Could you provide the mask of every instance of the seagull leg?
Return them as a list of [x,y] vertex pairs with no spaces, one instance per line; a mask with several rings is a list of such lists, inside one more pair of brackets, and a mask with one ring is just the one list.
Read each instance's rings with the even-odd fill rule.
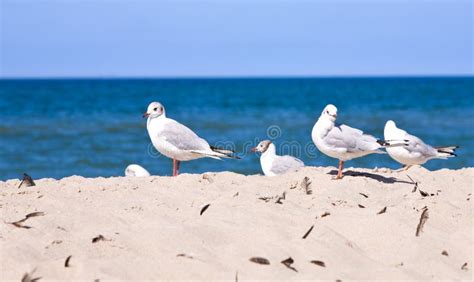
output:
[[172,176],[176,176],[176,161],[173,157],[173,172]]
[[178,160],[176,160],[176,177],[179,173],[180,165],[180,161]]
[[337,176],[332,179],[337,180],[344,178],[343,177],[343,172],[342,174],[344,163],[345,162],[340,160],[339,163],[338,172]]

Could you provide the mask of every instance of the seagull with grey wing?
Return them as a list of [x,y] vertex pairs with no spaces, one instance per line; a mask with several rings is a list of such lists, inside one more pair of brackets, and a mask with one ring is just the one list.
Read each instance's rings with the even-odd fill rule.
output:
[[274,144],[269,140],[264,140],[259,143],[256,147],[251,149],[254,152],[258,152],[262,153],[260,159],[261,166],[265,176],[274,176],[283,174],[289,172],[295,171],[303,167],[304,163],[300,160],[294,157],[288,155],[280,156],[276,154],[276,149]]
[[390,119],[386,123],[384,130],[384,138],[397,139],[405,139],[409,141],[407,146],[388,148],[386,149],[390,157],[405,166],[405,171],[413,165],[421,165],[432,159],[445,159],[456,156],[455,151],[460,146],[449,146],[433,147],[425,143],[419,138],[397,127],[396,123]]
[[361,130],[344,125],[336,125],[337,109],[334,105],[329,104],[323,110],[318,120],[315,124],[312,131],[312,139],[318,149],[323,153],[328,156],[339,160],[339,164],[337,176],[333,179],[340,179],[344,176],[342,172],[345,161],[375,153],[383,154],[382,148],[402,146],[407,145],[407,140],[379,140],[371,135],[365,134]]
[[158,102],[151,102],[143,116],[147,118],[147,128],[151,141],[154,146],[160,153],[173,160],[173,176],[177,176],[179,173],[180,161],[187,161],[207,157],[216,159],[227,158],[239,158],[234,156],[232,151],[218,148],[209,145],[207,141],[201,138],[189,128],[182,124],[172,119],[166,117],[165,108]]

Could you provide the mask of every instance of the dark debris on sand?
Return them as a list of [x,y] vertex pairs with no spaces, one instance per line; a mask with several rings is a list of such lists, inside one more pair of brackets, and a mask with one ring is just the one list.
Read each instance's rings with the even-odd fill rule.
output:
[[294,260],[290,257],[286,259],[280,262],[288,268],[296,272],[298,272],[297,269],[292,266],[292,265],[294,262]]
[[22,223],[29,219],[29,218],[34,217],[42,216],[46,215],[42,212],[34,212],[26,215],[23,219],[13,222],[9,222],[9,224],[11,224],[15,226],[15,227],[27,229],[33,228],[31,226],[23,225]]
[[268,259],[261,257],[252,257],[248,260],[250,261],[258,264],[265,265],[270,265],[270,263]]
[[36,185],[32,178],[27,174],[25,172],[23,175],[23,178],[18,187],[19,189],[22,186],[31,187],[29,186],[34,186]]

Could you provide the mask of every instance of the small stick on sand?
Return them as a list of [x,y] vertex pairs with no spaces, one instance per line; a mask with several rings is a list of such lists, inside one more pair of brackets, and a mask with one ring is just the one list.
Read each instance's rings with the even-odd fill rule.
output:
[[312,225],[308,231],[303,235],[302,239],[306,239],[309,234],[310,234],[314,227],[314,225]]

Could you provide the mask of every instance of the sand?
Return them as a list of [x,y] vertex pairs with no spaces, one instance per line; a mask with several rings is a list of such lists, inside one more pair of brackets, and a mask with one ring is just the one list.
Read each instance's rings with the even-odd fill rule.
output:
[[[37,186],[17,188],[19,180],[0,182],[0,207],[1,281],[19,281],[25,273],[32,273],[31,278],[40,277],[44,280],[63,279],[99,280],[108,279],[181,279],[246,281],[252,279],[292,280],[313,279],[345,280],[354,279],[408,279],[412,280],[449,279],[473,280],[473,184],[474,168],[431,171],[416,166],[407,172],[395,172],[385,169],[370,170],[349,168],[349,175],[339,181],[331,180],[330,172],[335,173],[335,168],[309,167],[297,172],[278,177],[246,176],[229,172],[181,175],[175,178],[154,176],[142,178],[126,177],[98,178],[68,177],[60,180],[48,179],[35,180]],[[18,224],[24,228],[10,224],[34,212],[44,213]],[[428,218],[416,237],[416,230],[425,207]],[[265,258],[270,265],[257,264],[249,260],[253,257]],[[311,183],[308,190],[300,185],[306,176]],[[294,262],[288,267],[281,262],[291,257]],[[416,190],[408,175],[418,183]],[[70,255],[67,268],[64,263]]]

